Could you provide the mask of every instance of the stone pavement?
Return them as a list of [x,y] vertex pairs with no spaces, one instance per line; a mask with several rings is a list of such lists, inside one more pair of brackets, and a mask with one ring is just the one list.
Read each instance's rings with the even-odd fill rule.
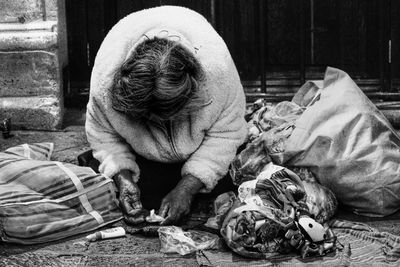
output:
[[[85,233],[65,240],[38,245],[23,246],[0,243],[0,266],[128,266],[197,266],[195,255],[181,256],[177,254],[164,254],[160,252],[160,246],[158,238],[140,235],[127,234],[127,237],[88,243],[84,243]],[[55,142],[54,160],[76,163],[76,156],[89,148],[84,133],[84,119],[83,112],[78,110],[68,111],[64,123],[64,130],[55,132],[37,131],[13,131],[14,137],[5,140],[0,137],[0,151],[6,148],[23,143],[44,142]],[[400,235],[400,212],[384,219],[379,219],[360,217],[341,210],[337,217],[344,219],[367,222],[370,226],[395,234]],[[114,225],[124,225],[122,221]]]
[[0,244],[0,266],[198,266],[194,255],[184,256],[180,256],[177,254],[164,254],[159,252],[160,248],[158,238],[154,237],[146,237],[138,235],[129,235],[125,238],[119,238],[88,243],[84,243],[84,235],[73,237],[67,240],[40,245],[27,246]]

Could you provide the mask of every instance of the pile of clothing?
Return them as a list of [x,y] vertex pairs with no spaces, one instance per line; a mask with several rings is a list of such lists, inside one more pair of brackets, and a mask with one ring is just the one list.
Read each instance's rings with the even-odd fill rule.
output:
[[400,199],[397,197],[400,191],[400,138],[389,123],[345,72],[332,68],[327,68],[323,81],[308,82],[302,86],[291,101],[284,101],[275,106],[270,106],[263,100],[256,101],[249,109],[247,115],[249,134],[246,148],[232,161],[230,173],[234,183],[239,186],[238,196],[231,192],[220,196],[215,203],[216,216],[207,221],[207,226],[219,229],[228,246],[238,254],[253,258],[265,258],[268,253],[286,253],[297,250],[303,258],[309,255],[322,255],[334,250],[338,244],[335,236],[326,223],[335,213],[338,201],[356,213],[367,216],[382,217],[396,212],[400,207]]
[[270,155],[283,151],[285,138],[290,136],[295,119],[302,113],[302,108],[291,102],[283,102],[274,107],[267,106],[263,100],[255,102],[249,117],[249,135],[247,147],[233,161],[230,172],[234,183],[239,186],[237,196],[232,192],[226,193],[218,197],[215,202],[215,217],[210,218],[206,225],[220,231],[227,245],[234,251],[243,256],[253,258],[263,258],[270,252],[289,253],[297,250],[303,258],[314,255],[323,255],[336,249],[337,241],[333,233],[325,223],[335,214],[337,207],[337,201],[332,191],[319,184],[311,172],[305,168],[296,168],[292,170],[274,164]]

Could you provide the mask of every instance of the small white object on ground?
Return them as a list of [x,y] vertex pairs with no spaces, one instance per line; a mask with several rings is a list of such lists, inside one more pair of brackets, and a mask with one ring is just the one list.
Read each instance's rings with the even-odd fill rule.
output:
[[155,210],[153,209],[151,210],[150,211],[150,215],[146,217],[146,221],[150,223],[154,223],[161,222],[165,220],[163,217],[156,214],[155,215]]
[[94,241],[111,238],[121,237],[126,235],[125,229],[122,227],[114,227],[116,228],[111,228],[100,231],[98,231],[92,234],[87,235],[86,238],[87,240],[92,242]]

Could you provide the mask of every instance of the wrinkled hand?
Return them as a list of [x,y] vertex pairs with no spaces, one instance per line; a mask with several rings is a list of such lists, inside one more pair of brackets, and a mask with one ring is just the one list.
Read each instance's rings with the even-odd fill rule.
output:
[[204,186],[202,182],[198,179],[191,176],[183,177],[176,187],[164,198],[161,204],[159,215],[166,219],[160,225],[169,225],[177,223],[186,215],[188,215],[190,211],[192,201],[196,193]]
[[132,175],[131,171],[127,170],[123,170],[113,177],[119,189],[119,200],[121,209],[122,209],[125,222],[132,224],[137,224],[145,221],[146,216],[150,213],[147,210],[143,209],[142,205],[140,201],[140,190],[136,184],[132,181]]

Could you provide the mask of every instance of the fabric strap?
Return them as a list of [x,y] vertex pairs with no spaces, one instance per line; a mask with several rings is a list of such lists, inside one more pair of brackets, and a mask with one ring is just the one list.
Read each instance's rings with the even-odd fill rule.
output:
[[29,144],[23,144],[22,146],[24,151],[24,155],[23,156],[29,159],[31,158],[31,153],[30,153],[31,151],[28,145]]
[[[88,214],[89,214],[94,217],[99,224],[102,224],[104,221],[100,214],[96,211],[94,211],[90,203],[86,194],[82,194],[78,197],[82,205]],[[70,170],[60,162],[55,162],[56,165],[61,169],[70,177],[78,192],[80,192],[84,190],[84,188],[79,178]]]

